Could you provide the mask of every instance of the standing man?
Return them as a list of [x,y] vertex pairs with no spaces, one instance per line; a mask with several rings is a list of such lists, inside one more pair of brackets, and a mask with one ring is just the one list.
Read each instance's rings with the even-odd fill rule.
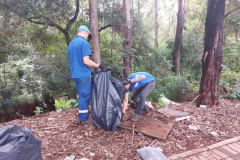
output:
[[100,65],[89,59],[92,56],[89,43],[90,42],[86,41],[91,39],[91,35],[89,29],[85,26],[83,25],[78,28],[76,37],[71,41],[68,47],[68,55],[70,66],[70,76],[74,81],[76,85],[76,89],[79,96],[78,102],[79,110],[79,121],[83,122],[87,122],[88,118],[88,105],[90,100],[91,94],[91,68],[89,67],[99,68],[104,72],[108,69],[105,65]]
[[143,110],[144,110],[148,111],[148,107],[146,106],[145,105],[146,98],[148,94],[152,91],[155,86],[155,79],[151,74],[144,72],[135,72],[137,73],[133,73],[127,78],[125,77],[118,79],[123,82],[124,86],[124,90],[123,109],[123,114],[125,114],[127,107],[128,103],[129,89],[133,90],[132,93],[131,99],[137,104],[137,107],[135,115],[131,118],[131,121],[137,121],[142,117],[140,116]]

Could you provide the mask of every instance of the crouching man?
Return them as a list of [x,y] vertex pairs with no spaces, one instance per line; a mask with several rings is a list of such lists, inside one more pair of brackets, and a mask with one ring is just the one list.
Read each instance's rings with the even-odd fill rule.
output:
[[124,90],[123,109],[123,114],[125,114],[127,108],[128,102],[129,90],[132,90],[132,94],[131,99],[137,104],[137,108],[135,114],[131,119],[131,121],[138,121],[141,117],[142,111],[144,110],[148,110],[148,107],[146,106],[145,105],[146,98],[151,91],[152,91],[155,86],[155,79],[151,74],[144,72],[135,72],[137,73],[132,73],[129,77],[125,77],[118,79],[123,82],[124,86]]

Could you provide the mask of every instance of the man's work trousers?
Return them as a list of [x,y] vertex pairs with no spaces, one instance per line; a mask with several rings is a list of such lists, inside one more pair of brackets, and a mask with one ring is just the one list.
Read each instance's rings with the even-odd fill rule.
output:
[[84,121],[88,120],[88,107],[91,95],[91,78],[89,77],[85,78],[75,78],[73,79],[76,85],[76,89],[79,96],[78,102],[79,110],[79,121]]
[[155,86],[155,81],[151,81],[153,82],[148,83],[145,85],[139,88],[132,91],[132,94],[131,99],[135,102],[137,103],[137,108],[136,112],[137,114],[141,114],[143,109],[144,108],[147,95],[152,91]]

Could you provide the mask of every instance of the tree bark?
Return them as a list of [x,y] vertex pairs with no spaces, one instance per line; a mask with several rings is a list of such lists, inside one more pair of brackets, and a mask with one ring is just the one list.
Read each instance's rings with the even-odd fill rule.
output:
[[158,47],[158,0],[155,0],[155,19],[154,17],[155,21],[155,26],[154,24],[155,32],[155,47]]
[[97,11],[98,1],[96,0],[89,0],[90,14],[89,13],[90,17],[90,27],[92,38],[92,47],[93,61],[99,64],[101,64],[100,50],[99,37],[98,22],[98,18]]
[[178,10],[177,21],[177,25],[175,41],[174,49],[172,54],[173,56],[173,66],[172,71],[176,74],[174,75],[179,75],[180,69],[180,58],[182,50],[183,31],[184,24],[185,8],[185,0],[179,0],[178,3]]
[[218,95],[219,83],[222,67],[222,55],[223,33],[223,27],[225,7],[225,0],[208,0],[208,5],[206,19],[205,28],[204,49],[202,59],[202,72],[199,92],[199,96],[197,102],[197,106],[203,105],[207,105],[211,106],[219,104],[218,103]]
[[127,55],[124,60],[125,71],[125,75],[126,77],[130,75],[131,73],[131,49],[132,45],[131,30],[131,21],[130,4],[130,0],[123,0],[123,5],[124,13],[126,17],[126,21],[125,22],[123,34],[125,39],[123,43],[123,50],[126,54]]

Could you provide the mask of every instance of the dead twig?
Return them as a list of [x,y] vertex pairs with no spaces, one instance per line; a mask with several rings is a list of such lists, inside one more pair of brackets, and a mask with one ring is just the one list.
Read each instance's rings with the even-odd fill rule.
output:
[[27,119],[29,118],[25,118],[24,115],[20,115],[17,111],[16,113],[18,116],[22,116],[23,119]]
[[124,66],[123,66],[119,75],[118,79],[119,79],[122,73]]
[[150,147],[156,143],[157,141],[157,139],[156,139],[154,140],[153,140],[149,146]]
[[200,94],[195,98],[194,99],[194,100],[190,102],[187,106],[188,106],[194,102],[199,96]]
[[145,139],[143,138],[138,144],[136,147],[136,149],[143,143]]
[[133,124],[133,129],[132,140],[132,144],[133,146],[134,135],[135,131],[134,133],[135,124]]
[[121,154],[122,152],[121,148],[120,150],[117,150],[117,152],[114,156],[112,160],[117,160]]

